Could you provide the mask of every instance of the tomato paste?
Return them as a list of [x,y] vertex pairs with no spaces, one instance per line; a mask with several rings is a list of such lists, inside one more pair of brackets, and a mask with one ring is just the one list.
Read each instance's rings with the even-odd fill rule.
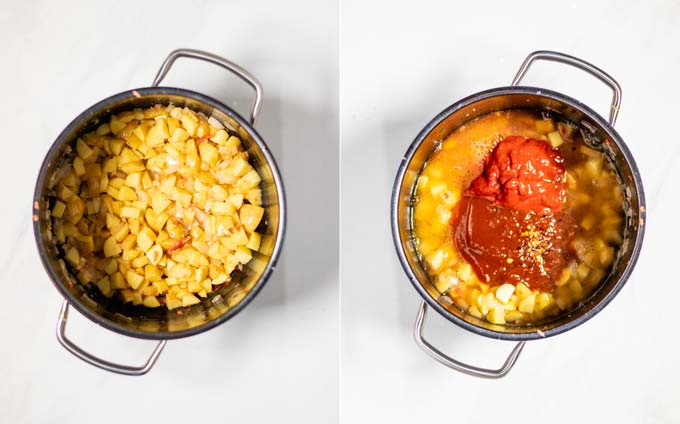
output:
[[483,173],[471,183],[465,194],[469,196],[475,196],[485,198],[491,201],[496,205],[523,211],[532,211],[538,214],[545,215],[558,212],[561,208],[565,198],[563,183],[565,175],[565,168],[562,157],[557,150],[545,141],[525,138],[520,136],[509,136],[498,143],[491,154],[485,161]]
[[569,218],[559,213],[565,198],[564,188],[565,168],[561,154],[545,141],[513,136],[499,142],[485,162],[482,174],[470,184],[453,217],[453,237],[458,251],[472,267],[480,280],[491,285],[524,282],[534,289],[550,290],[557,275],[572,256],[568,243],[576,228]]

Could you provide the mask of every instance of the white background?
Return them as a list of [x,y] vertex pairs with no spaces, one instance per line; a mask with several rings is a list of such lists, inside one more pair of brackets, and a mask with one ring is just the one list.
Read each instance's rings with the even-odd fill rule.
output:
[[[680,61],[680,5],[671,1],[571,1],[377,2],[343,0],[341,7],[341,273],[342,354],[341,417],[345,423],[391,422],[396,423],[551,423],[594,422],[621,423],[680,423],[680,353],[677,328],[680,287],[676,272],[677,255],[680,165],[680,144],[677,137]],[[399,162],[414,137],[439,112],[460,98],[488,88],[508,85],[527,54],[536,49],[551,49],[579,56],[609,72],[623,87],[622,109],[616,126],[637,160],[647,193],[648,225],[643,251],[632,277],[615,300],[593,319],[564,335],[527,344],[510,376],[498,381],[481,380],[457,373],[435,362],[415,345],[411,332],[420,299],[400,267],[392,243],[389,224],[389,196]],[[462,360],[493,368],[500,365],[514,344],[487,339],[462,330],[430,310],[424,333],[436,346]],[[532,68],[523,82],[560,91],[583,101],[607,116],[610,90],[589,75],[555,64],[541,63]]]
[[[284,423],[337,421],[338,387],[338,179],[337,4],[333,2],[220,2],[216,1],[14,2],[3,0],[0,6],[0,38],[4,39],[0,54],[0,127],[4,133],[0,158],[0,271],[2,340],[0,344],[0,423],[72,423],[195,422]],[[139,378],[114,375],[85,364],[61,348],[53,334],[61,299],[39,263],[31,226],[31,199],[37,173],[46,151],[62,129],[81,112],[99,100],[121,91],[149,85],[168,52],[179,47],[199,48],[231,59],[253,73],[264,86],[264,104],[256,127],[273,152],[284,177],[289,207],[288,231],[279,265],[258,297],[236,317],[213,330],[191,338],[169,342],[153,371]],[[192,89],[218,98],[247,116],[253,93],[241,80],[210,64],[179,60],[163,84]],[[155,343],[123,337],[104,330],[72,310],[68,327],[69,336],[84,347],[110,360],[136,365],[143,362]]]

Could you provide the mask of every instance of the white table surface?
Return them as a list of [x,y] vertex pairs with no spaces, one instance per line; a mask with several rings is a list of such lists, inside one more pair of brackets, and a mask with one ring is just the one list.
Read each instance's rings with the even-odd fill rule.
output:
[[[109,2],[2,1],[0,8],[0,35],[4,41],[0,54],[0,126],[4,135],[4,151],[0,156],[0,187],[3,199],[0,209],[0,286],[4,301],[0,311],[3,333],[0,345],[0,423],[47,423],[202,422],[288,423],[337,421],[338,407],[338,119],[337,62],[338,10],[336,2],[221,2],[217,1]],[[274,153],[282,172],[289,204],[288,232],[279,265],[259,296],[237,316],[217,328],[197,336],[168,343],[156,366],[147,376],[135,378],[109,374],[80,361],[60,347],[53,332],[62,299],[39,263],[31,225],[31,200],[38,169],[51,143],[69,122],[93,103],[118,92],[149,85],[168,52],[179,47],[200,48],[231,59],[253,73],[264,86],[264,103],[256,127]],[[179,60],[163,83],[199,91],[226,102],[246,116],[253,94],[243,82],[211,64]],[[104,330],[72,310],[68,327],[69,336],[84,347],[108,359],[131,364],[141,364],[155,343],[131,339]]]
[[[563,423],[586,422],[629,423],[680,423],[680,348],[677,326],[680,285],[675,268],[677,257],[680,163],[680,144],[677,137],[680,61],[680,5],[671,1],[628,2],[608,1],[534,2],[512,1],[441,2],[368,2],[344,0],[341,7],[341,283],[341,400],[342,422],[443,423]],[[616,127],[636,158],[646,188],[648,216],[644,248],[632,277],[614,301],[592,320],[560,336],[527,344],[515,368],[504,380],[479,380],[450,370],[428,357],[413,342],[412,328],[420,299],[402,271],[393,247],[389,223],[389,197],[397,167],[410,142],[435,115],[458,99],[485,89],[509,84],[528,52],[548,48],[582,57],[609,72],[623,87],[623,104]],[[436,346],[462,360],[489,367],[499,367],[514,344],[480,337],[454,326],[431,309],[424,333]],[[611,92],[591,76],[553,63],[533,66],[524,82],[562,92],[580,99],[606,116]]]

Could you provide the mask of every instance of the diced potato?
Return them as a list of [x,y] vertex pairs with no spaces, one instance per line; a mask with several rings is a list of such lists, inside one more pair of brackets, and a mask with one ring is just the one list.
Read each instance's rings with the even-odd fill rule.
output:
[[547,134],[555,130],[554,121],[551,119],[542,119],[540,120],[536,120],[535,124],[536,130],[540,133]]
[[253,188],[255,189],[248,190],[245,195],[246,200],[250,203],[258,206],[262,204],[262,194],[260,189],[258,188]]
[[242,193],[247,193],[251,189],[256,188],[261,180],[259,174],[255,170],[251,170],[251,171],[247,173],[237,181],[236,186]]
[[194,305],[200,303],[200,300],[195,296],[190,294],[182,297],[182,306],[189,306]]
[[121,217],[124,218],[138,218],[140,215],[140,209],[132,207],[123,207],[121,211]]
[[110,278],[107,275],[96,282],[97,287],[99,288],[103,295],[107,297],[111,297],[113,294],[113,290],[112,290]]
[[147,252],[152,247],[156,237],[155,233],[149,227],[145,227],[141,230],[140,230],[137,236],[137,245],[143,250],[141,251]]
[[76,143],[76,148],[78,156],[84,161],[86,161],[91,158],[94,153],[94,150],[89,147],[82,139],[78,139]]
[[204,142],[199,145],[198,147],[200,155],[202,161],[206,163],[211,167],[215,167],[219,158],[218,155],[218,151],[216,147],[212,143]]
[[169,138],[169,133],[166,120],[162,119],[157,120],[155,125],[151,128],[146,136],[145,143],[151,147],[155,147],[163,144],[166,139]]
[[145,296],[143,300],[143,305],[150,308],[155,308],[160,306],[160,304],[158,300],[155,296]]
[[569,267],[565,267],[558,278],[555,282],[555,285],[559,287],[567,283],[570,279],[572,275],[571,270]]
[[553,147],[556,148],[563,144],[563,140],[559,132],[560,131],[554,131],[547,134],[548,140]]
[[75,175],[81,177],[86,174],[86,171],[84,162],[82,158],[80,157],[76,157],[73,162],[73,168]]
[[65,257],[67,261],[68,262],[72,265],[74,266],[78,266],[80,261],[80,256],[78,251],[75,247],[71,247],[66,253]]
[[507,303],[513,294],[515,290],[515,286],[509,283],[505,283],[500,286],[496,289],[495,296],[499,300],[503,303]]
[[55,218],[61,218],[63,215],[66,208],[66,205],[62,202],[58,200],[57,200],[54,205],[53,209],[52,210],[52,216]]
[[519,304],[518,308],[520,312],[527,313],[533,313],[534,311],[536,296],[535,294],[530,294],[519,302]]
[[239,246],[234,254],[236,259],[239,263],[244,264],[248,263],[252,258],[252,254],[251,252],[247,247],[243,246]]
[[259,248],[261,243],[261,236],[258,232],[254,232],[250,235],[249,239],[248,244],[245,246],[251,250],[255,250],[256,252]]
[[140,288],[139,287],[144,280],[143,276],[138,274],[131,270],[129,270],[126,274],[126,280],[129,285],[134,289]]
[[146,256],[147,256],[151,264],[155,265],[159,264],[160,261],[163,255],[163,250],[161,246],[157,244],[155,244],[155,245],[148,249],[147,253],[146,251]]
[[552,295],[548,293],[544,292],[538,295],[536,300],[536,304],[535,306],[539,311],[544,309],[551,305],[553,302],[554,304],[554,299]]
[[496,324],[505,324],[506,320],[505,319],[505,310],[501,307],[494,307],[494,308],[490,310],[487,316],[487,318],[491,323]]
[[264,212],[264,208],[257,206],[248,204],[244,204],[240,209],[239,217],[241,223],[247,232],[250,233],[254,232],[261,220],[263,216]]
[[103,246],[103,252],[105,257],[111,257],[116,255],[120,253],[121,249],[116,239],[113,236],[106,239]]

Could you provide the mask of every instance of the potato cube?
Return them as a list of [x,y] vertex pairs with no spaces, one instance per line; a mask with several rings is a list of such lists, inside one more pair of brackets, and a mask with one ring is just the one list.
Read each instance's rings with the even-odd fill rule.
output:
[[259,248],[261,243],[261,236],[258,232],[254,232],[250,235],[247,246],[245,246],[251,250],[255,250],[256,252]]
[[58,200],[57,200],[54,205],[54,206],[52,210],[52,216],[56,218],[61,218],[66,208],[66,205],[62,202]]
[[185,108],[180,119],[183,126],[186,130],[189,136],[195,136],[198,128],[198,120],[193,112],[186,108]]
[[[162,279],[162,273],[161,271],[156,265],[152,264],[147,264],[144,268],[144,275],[147,280],[152,282],[161,281]],[[147,258],[148,256],[148,251],[147,253]]]
[[155,308],[160,306],[159,302],[155,296],[145,296],[143,300],[143,305],[150,308]]
[[226,143],[228,135],[226,131],[224,129],[220,129],[215,132],[215,133],[210,139],[215,143],[219,145],[223,145]]
[[112,157],[110,158],[105,160],[103,164],[101,172],[104,173],[115,173],[118,167],[118,157]]
[[548,136],[548,140],[553,147],[556,148],[563,144],[563,140],[559,132],[560,131],[554,131],[549,133],[548,132],[547,138]]
[[199,153],[202,161],[206,163],[211,167],[216,166],[219,156],[218,151],[214,144],[207,142],[202,142],[198,147]]
[[113,155],[118,156],[121,154],[124,145],[124,141],[119,139],[114,139],[109,141],[110,150]]
[[86,171],[84,162],[82,158],[78,156],[74,159],[73,164],[73,169],[76,176],[81,177],[86,174]]
[[[141,188],[141,174],[140,172],[136,172],[128,175],[125,180],[125,184],[129,187],[138,189]],[[136,200],[136,198],[132,200]]]
[[138,289],[144,280],[143,276],[138,274],[131,270],[128,270],[126,274],[126,280],[130,287],[134,289]]
[[234,254],[235,258],[239,263],[244,264],[248,263],[252,258],[252,254],[251,252],[247,247],[243,246],[239,246]]
[[166,139],[169,138],[169,131],[167,125],[166,119],[158,119],[155,124],[148,132],[146,136],[145,143],[150,147],[155,147],[163,144]]
[[145,255],[141,255],[131,261],[131,266],[134,268],[138,268],[136,269],[142,268],[149,263],[148,259]]
[[536,295],[534,294],[530,294],[519,302],[519,304],[518,308],[520,312],[527,313],[533,313],[535,305]]
[[122,256],[121,256],[124,261],[130,261],[137,257],[142,253],[140,250],[136,249],[127,249],[122,252]]
[[172,310],[178,308],[182,306],[182,300],[177,298],[177,297],[171,295],[167,295],[166,298],[166,307],[170,310]]
[[152,247],[154,242],[156,238],[156,234],[148,227],[143,227],[139,232],[137,236],[137,245],[143,250],[141,251],[147,252]]
[[121,215],[119,215],[123,218],[138,218],[140,215],[140,209],[132,207],[123,207],[121,211]]
[[172,202],[160,191],[156,191],[151,197],[151,207],[156,215],[161,214]]
[[117,255],[122,251],[115,237],[111,236],[104,241],[103,247],[104,257],[111,257]]
[[182,297],[182,306],[189,306],[194,305],[200,303],[200,301],[196,296],[189,294],[188,294]]
[[121,249],[126,250],[131,249],[135,246],[136,240],[136,235],[132,234],[128,234],[128,235],[120,244]]
[[504,283],[496,289],[495,295],[497,299],[504,303],[508,303],[508,301],[513,294],[515,290],[514,284]]
[[501,307],[497,306],[490,310],[487,316],[488,321],[494,324],[498,324],[500,325],[505,324],[506,320],[505,319],[505,310]]
[[259,174],[253,169],[247,173],[237,181],[236,185],[237,189],[243,193],[247,193],[251,189],[257,187],[261,180]]
[[118,191],[118,196],[113,196],[117,199],[123,201],[134,201],[138,199],[136,192],[131,188],[127,186],[122,186]]
[[71,247],[66,253],[65,258],[70,264],[74,266],[78,266],[80,261],[80,256],[78,251],[75,247]]
[[94,150],[87,145],[82,139],[78,139],[76,143],[76,148],[78,156],[84,161],[86,161],[91,158],[94,153]]
[[117,242],[121,242],[128,236],[129,232],[129,226],[127,222],[122,222],[118,221],[120,222],[114,226],[111,230],[111,235]]
[[110,127],[108,123],[103,123],[105,124],[101,124],[96,130],[96,134],[100,136],[106,135],[110,133],[111,132]]
[[127,287],[125,280],[123,276],[120,272],[116,272],[110,277],[111,287],[114,289],[126,289]]
[[552,132],[555,128],[553,119],[540,119],[542,120],[537,120],[535,124],[536,131],[540,133],[545,134]]
[[244,204],[241,208],[239,212],[239,216],[241,223],[245,229],[248,233],[252,233],[256,229],[260,222],[262,218],[264,213],[264,209],[262,207],[248,204]]
[[514,322],[519,320],[523,318],[525,316],[522,312],[514,310],[508,310],[510,311],[505,311],[505,317],[506,321]]
[[535,308],[536,308],[540,311],[546,309],[546,308],[554,303],[554,299],[552,295],[544,292],[545,293],[541,293],[537,296]]
[[250,190],[249,190],[245,193],[245,197],[248,202],[254,205],[258,206],[262,204],[262,194],[260,189],[259,188],[255,188]]

